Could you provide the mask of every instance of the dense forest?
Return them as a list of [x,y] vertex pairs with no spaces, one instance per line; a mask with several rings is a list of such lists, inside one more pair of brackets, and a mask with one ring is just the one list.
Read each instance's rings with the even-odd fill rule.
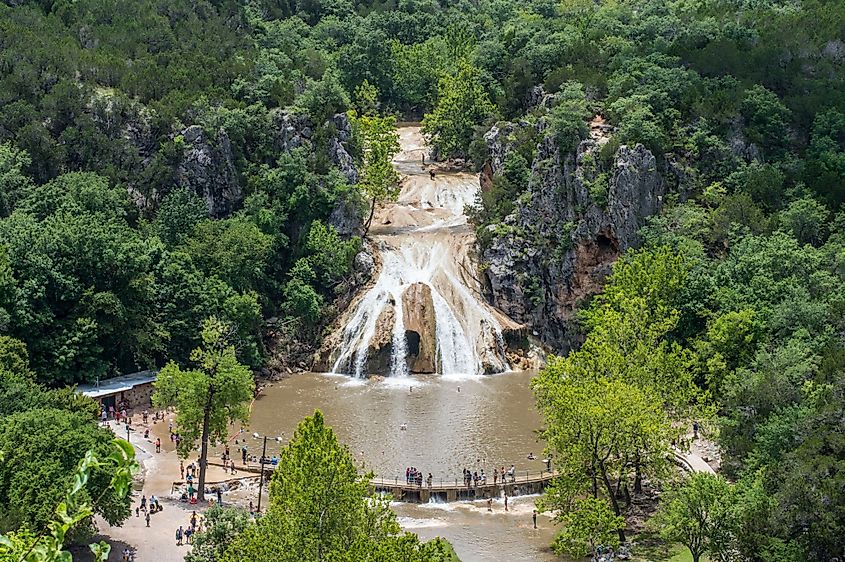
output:
[[[845,326],[845,3],[821,0],[494,0],[485,2],[418,0],[75,0],[8,0],[0,8],[0,356],[6,392],[26,405],[3,411],[0,440],[12,440],[28,409],[66,410],[70,397],[44,389],[22,391],[23,380],[56,387],[188,359],[208,315],[234,326],[238,359],[255,369],[283,363],[283,348],[314,345],[360,279],[356,263],[371,202],[389,196],[369,146],[378,117],[421,120],[439,158],[462,160],[482,173],[484,192],[473,212],[481,271],[491,279],[491,300],[518,320],[532,324],[552,351],[578,350],[551,363],[534,383],[552,449],[590,465],[589,441],[577,447],[572,425],[589,411],[565,408],[571,399],[643,414],[636,422],[606,416],[601,422],[649,439],[613,442],[605,475],[619,488],[662,473],[661,451],[679,437],[676,426],[698,416],[721,447],[723,475],[736,484],[721,502],[730,523],[709,549],[714,560],[818,561],[843,558],[845,523]],[[550,500],[566,525],[574,498],[591,491],[601,507],[581,501],[582,510],[607,515],[611,529],[627,509],[597,487],[595,470],[576,463]],[[587,252],[605,266],[620,257],[601,296],[595,283],[562,304],[553,299],[570,278],[559,273],[566,258]],[[629,204],[621,198],[620,169],[632,161],[653,177],[653,197],[625,236],[620,234]],[[497,285],[497,262],[506,251],[521,265],[503,289]],[[42,522],[44,514],[1,513],[6,521]],[[555,544],[573,552],[571,536]],[[104,443],[92,430],[83,442]]]

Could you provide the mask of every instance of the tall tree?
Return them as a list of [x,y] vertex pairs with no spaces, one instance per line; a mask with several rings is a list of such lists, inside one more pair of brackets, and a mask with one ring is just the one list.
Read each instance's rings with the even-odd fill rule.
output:
[[236,421],[248,422],[248,404],[253,396],[254,379],[249,369],[237,361],[235,347],[229,343],[235,332],[232,327],[212,317],[205,322],[202,333],[202,346],[192,351],[191,360],[197,368],[184,370],[173,362],[168,363],[160,372],[154,385],[153,404],[160,408],[176,407],[176,430],[182,438],[178,452],[181,457],[186,458],[200,440],[200,470],[198,486],[198,499],[203,502],[209,441],[213,446],[226,440],[228,425]]
[[396,120],[394,116],[382,117],[374,115],[363,115],[355,120],[361,139],[363,150],[361,176],[358,185],[363,195],[370,200],[369,216],[364,226],[364,237],[369,231],[377,202],[394,200],[399,192],[398,182],[399,176],[392,163],[393,157],[398,153],[400,148],[396,128]]
[[[554,493],[545,495],[544,507],[566,515],[574,506],[574,500],[585,492],[609,502],[615,516],[620,516],[623,511],[618,498],[621,492],[628,498],[629,482],[636,482],[645,473],[660,475],[665,468],[671,429],[659,396],[648,388],[640,388],[617,379],[598,378],[590,371],[568,363],[566,359],[553,359],[532,383],[540,409],[546,420],[545,436],[551,449],[556,453],[559,480]],[[625,542],[624,527],[618,527],[619,542]]]

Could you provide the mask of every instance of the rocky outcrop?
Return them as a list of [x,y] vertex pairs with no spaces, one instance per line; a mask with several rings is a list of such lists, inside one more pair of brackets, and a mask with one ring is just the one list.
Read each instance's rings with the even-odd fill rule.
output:
[[210,217],[224,217],[230,215],[242,201],[243,195],[237,176],[231,144],[226,132],[222,127],[218,130],[214,139],[210,138],[200,126],[194,125],[183,130],[180,135],[184,140],[184,151],[175,173],[177,186],[194,192],[205,201]]
[[[223,128],[210,132],[197,125],[191,125],[174,134],[172,138],[181,145],[181,155],[173,165],[173,186],[191,190],[205,201],[210,216],[217,218],[229,216],[240,207],[244,196],[236,166],[233,148],[227,132]],[[307,115],[275,110],[269,115],[274,157],[301,147],[314,150],[314,128]],[[358,181],[358,173],[348,147],[352,134],[351,124],[346,114],[337,114],[325,124],[328,130],[326,150],[331,161],[350,184]],[[143,114],[144,118],[126,119],[120,134],[137,153],[144,167],[151,163],[158,147],[151,132],[150,119]],[[344,237],[361,234],[360,203],[353,190],[338,199],[328,221]],[[152,214],[168,192],[143,192],[143,186],[130,186],[129,193],[140,209]]]
[[[273,142],[277,152],[287,152],[303,146],[309,148],[313,146],[314,127],[309,116],[301,113],[293,113],[286,110],[277,109],[272,112],[271,117],[273,124]],[[358,172],[354,165],[354,161],[349,151],[348,144],[352,138],[352,128],[348,115],[340,113],[333,116],[326,124],[330,132],[328,143],[328,154],[331,161],[346,179],[351,184],[358,182]]]
[[408,287],[402,295],[403,316],[407,345],[407,353],[409,365],[409,371],[413,373],[436,373],[437,361],[435,311],[430,287],[422,283],[414,283]]
[[[656,157],[642,145],[618,147],[614,155],[601,150],[607,141],[606,135],[594,135],[581,143],[575,152],[562,152],[551,134],[547,133],[544,119],[533,125],[540,136],[532,166],[531,180],[514,211],[499,224],[489,226],[491,242],[482,250],[488,297],[493,304],[515,320],[529,325],[545,344],[558,351],[565,351],[578,344],[579,334],[572,319],[574,312],[584,300],[599,291],[614,261],[624,250],[639,243],[638,231],[647,217],[658,212],[666,189]],[[506,123],[491,129],[485,137],[491,154],[489,168],[494,175],[500,172],[516,129],[526,125]]]
[[395,309],[396,303],[391,299],[383,309],[379,315],[376,325],[382,329],[377,329],[374,337],[370,340],[367,355],[367,373],[385,373],[390,372],[392,349],[392,330],[395,320]]

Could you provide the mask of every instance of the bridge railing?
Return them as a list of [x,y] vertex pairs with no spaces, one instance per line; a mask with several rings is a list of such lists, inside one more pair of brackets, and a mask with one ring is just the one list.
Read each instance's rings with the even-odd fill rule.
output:
[[461,477],[451,478],[433,478],[430,486],[424,476],[421,484],[407,479],[403,476],[386,477],[376,476],[370,480],[371,485],[378,487],[389,487],[441,489],[472,488],[484,487],[496,485],[522,484],[547,481],[554,477],[557,473],[553,471],[543,470],[539,471],[517,471],[513,477],[506,474],[504,480],[498,478],[495,483],[491,476],[487,476],[485,481],[472,482],[468,485]]

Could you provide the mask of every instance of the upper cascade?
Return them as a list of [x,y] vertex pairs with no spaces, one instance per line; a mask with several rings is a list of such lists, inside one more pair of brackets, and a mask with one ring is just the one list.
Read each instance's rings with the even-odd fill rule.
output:
[[323,367],[332,372],[364,377],[370,375],[406,376],[410,373],[437,373],[447,375],[473,375],[509,371],[504,333],[521,327],[485,302],[470,254],[475,242],[474,233],[464,213],[465,206],[474,204],[480,188],[479,177],[474,174],[445,170],[423,160],[428,150],[418,126],[403,126],[398,129],[401,149],[392,162],[403,178],[398,201],[383,206],[376,211],[371,232],[374,246],[378,248],[381,266],[376,279],[350,307],[342,318],[341,327],[324,345]]

